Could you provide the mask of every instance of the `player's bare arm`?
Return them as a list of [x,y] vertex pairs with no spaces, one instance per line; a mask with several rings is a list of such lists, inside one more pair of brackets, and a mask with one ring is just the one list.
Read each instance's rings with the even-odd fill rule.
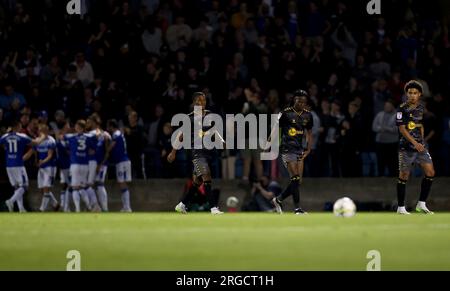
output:
[[110,148],[110,144],[113,142],[108,138],[105,138],[105,142],[104,147],[105,145],[105,152],[104,159],[97,165],[96,172],[98,173],[100,170],[102,166],[106,164],[110,156],[110,152],[112,148]]
[[34,153],[34,150],[30,148],[26,154],[24,155],[22,159],[24,160],[22,161],[26,161],[29,160]]
[[312,149],[312,145],[314,141],[313,140],[312,130],[307,130],[306,134],[307,148],[304,152],[303,155],[302,159],[304,159],[311,153]]
[[40,134],[39,137],[36,138],[31,141],[31,145],[33,146],[38,145],[46,138],[46,135],[42,134]]
[[52,149],[51,148],[48,152],[47,157],[43,160],[39,160],[38,162],[38,166],[40,166],[48,162],[53,158],[54,154],[54,150]]

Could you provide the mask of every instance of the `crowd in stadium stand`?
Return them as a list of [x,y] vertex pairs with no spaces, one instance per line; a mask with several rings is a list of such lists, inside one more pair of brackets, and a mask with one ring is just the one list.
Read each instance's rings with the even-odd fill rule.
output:
[[[205,91],[209,110],[221,114],[277,113],[288,105],[293,92],[301,88],[309,93],[315,126],[313,151],[306,161],[305,177],[322,177],[396,176],[398,132],[395,123],[396,108],[405,100],[403,85],[410,79],[420,80],[424,87],[424,98],[427,110],[424,117],[425,133],[438,175],[450,175],[450,48],[449,19],[431,12],[426,1],[391,1],[388,9],[384,9],[382,15],[367,15],[364,1],[352,1],[200,0],[184,1],[134,0],[126,1],[104,0],[82,0],[82,15],[67,15],[66,10],[67,1],[0,0],[0,132],[4,132],[13,119],[20,119],[25,133],[34,136],[39,122],[46,122],[56,131],[65,118],[73,122],[97,112],[105,123],[110,117],[119,120],[125,134],[135,178],[156,178],[189,177],[191,168],[187,152],[178,155],[175,164],[167,164],[166,157],[171,148],[170,139],[173,129],[169,123],[174,114],[191,112],[192,92]],[[237,150],[227,150],[215,153],[212,164],[213,176],[228,179],[267,175],[275,178],[286,174],[278,162],[252,160],[256,155]],[[253,94],[244,94],[248,88]]]

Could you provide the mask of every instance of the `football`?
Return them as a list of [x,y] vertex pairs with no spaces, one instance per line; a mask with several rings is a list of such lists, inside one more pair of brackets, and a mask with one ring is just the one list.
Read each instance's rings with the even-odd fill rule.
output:
[[226,201],[226,206],[230,208],[234,208],[238,206],[239,201],[237,197],[233,196],[230,196]]
[[356,206],[354,202],[349,198],[348,197],[344,197],[344,198],[339,199],[334,203],[333,210],[335,216],[342,217],[351,217],[355,215],[356,211]]

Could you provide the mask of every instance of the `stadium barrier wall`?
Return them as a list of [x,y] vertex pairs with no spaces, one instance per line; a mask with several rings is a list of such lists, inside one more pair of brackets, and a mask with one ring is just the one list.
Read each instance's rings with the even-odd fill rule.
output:
[[[304,209],[310,211],[316,211],[331,210],[333,202],[339,198],[347,196],[353,199],[357,204],[359,210],[376,211],[391,211],[396,205],[396,178],[305,178],[301,187],[301,204]],[[182,194],[186,179],[151,179],[147,180],[134,180],[130,186],[132,211],[173,211]],[[250,187],[239,187],[239,180],[213,180],[213,188],[220,188],[220,207],[226,211],[226,199],[231,196],[236,196],[239,200],[238,210],[250,199]],[[428,202],[429,208],[438,211],[450,211],[450,178],[436,178]],[[114,181],[108,181],[106,187],[109,194],[109,207],[112,212],[121,209],[120,190]],[[411,207],[415,205],[419,196],[421,179],[413,177],[407,186],[407,205]],[[40,206],[41,196],[36,186],[36,181],[30,181],[30,188],[26,196],[27,203],[32,209],[36,209]],[[286,210],[292,209],[292,197],[286,200]],[[60,187],[58,183],[53,191],[58,200]],[[284,180],[280,182],[282,186],[287,185],[288,181]],[[5,200],[5,193],[0,193],[1,200]],[[1,192],[5,192],[5,187],[1,187]]]

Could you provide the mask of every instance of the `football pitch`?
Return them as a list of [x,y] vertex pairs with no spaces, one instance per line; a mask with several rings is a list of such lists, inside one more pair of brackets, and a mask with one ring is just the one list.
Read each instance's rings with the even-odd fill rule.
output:
[[174,213],[107,213],[93,214],[89,213],[75,214],[53,213],[0,213],[0,270],[65,270],[70,259],[66,258],[68,250],[79,250],[81,261],[81,270],[304,270],[364,270],[371,259],[366,256],[370,250],[379,251],[381,260],[381,270],[450,270],[450,213],[439,213],[432,215],[413,214],[409,216],[400,216],[393,213],[358,213],[354,218],[339,218],[330,213],[314,213],[304,216],[296,216],[290,213],[279,215],[271,213],[227,213],[221,216],[213,216],[207,213],[192,213],[185,215]]

